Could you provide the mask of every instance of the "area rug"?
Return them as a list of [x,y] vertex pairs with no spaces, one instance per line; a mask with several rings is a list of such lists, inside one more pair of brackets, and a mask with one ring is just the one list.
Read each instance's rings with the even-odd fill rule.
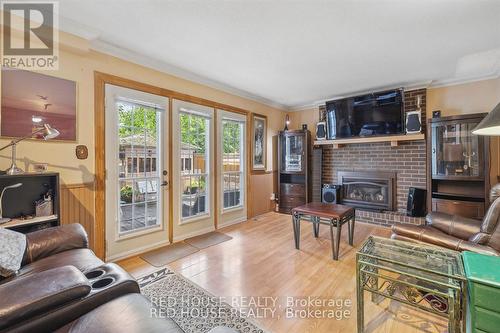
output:
[[183,242],[179,242],[150,251],[145,253],[141,255],[141,258],[149,263],[154,266],[158,267],[162,267],[169,263],[189,255],[198,251],[199,249],[189,244]]
[[220,232],[214,231],[201,235],[186,239],[183,241],[199,249],[202,249],[218,244],[232,239],[232,237]]
[[165,268],[138,279],[142,293],[150,299],[155,305],[161,309],[161,313],[175,321],[181,329],[188,333],[204,333],[216,327],[221,326],[229,327],[241,333],[264,333],[265,331],[249,320],[241,315],[239,311],[190,281],[167,268]]

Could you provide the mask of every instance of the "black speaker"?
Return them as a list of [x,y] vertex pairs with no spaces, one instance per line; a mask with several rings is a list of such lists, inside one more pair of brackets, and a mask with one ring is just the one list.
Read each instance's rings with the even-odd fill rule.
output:
[[326,138],[326,123],[324,122],[318,122],[316,126],[316,140],[325,140]]
[[340,203],[341,185],[328,184],[324,184],[323,188],[322,189],[322,202],[325,203],[330,203],[335,204]]
[[407,215],[415,217],[421,217],[425,216],[426,210],[426,190],[420,188],[410,187],[409,190],[407,204]]
[[421,127],[421,112],[419,111],[411,111],[413,112],[408,112],[406,115],[406,133],[409,134],[414,134],[421,133],[422,128]]

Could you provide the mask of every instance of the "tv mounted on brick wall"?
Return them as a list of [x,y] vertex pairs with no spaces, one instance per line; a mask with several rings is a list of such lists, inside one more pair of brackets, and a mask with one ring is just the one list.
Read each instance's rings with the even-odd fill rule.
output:
[[404,97],[403,89],[391,90],[378,92],[330,101],[326,103],[327,135],[327,139],[333,139],[359,137],[378,136],[404,134]]

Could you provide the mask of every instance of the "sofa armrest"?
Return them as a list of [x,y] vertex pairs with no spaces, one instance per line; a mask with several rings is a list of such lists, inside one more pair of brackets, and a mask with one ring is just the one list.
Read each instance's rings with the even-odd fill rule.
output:
[[444,213],[437,212],[433,212],[426,215],[426,220],[427,224],[447,234],[463,240],[468,240],[472,236],[480,231],[481,225],[481,221],[456,215],[452,215]]
[[79,224],[74,224],[62,225],[33,232],[26,234],[27,244],[26,252],[23,261],[23,265],[27,264],[42,258],[65,251],[73,249],[86,248],[88,247],[88,240],[87,235],[83,227]]
[[488,255],[500,256],[500,253],[498,252],[494,249],[488,246],[481,245],[468,241],[464,241],[459,243],[459,250],[462,251],[469,251],[478,253]]
[[90,293],[91,287],[87,278],[78,269],[73,266],[64,266],[18,278],[9,282],[0,285],[0,330],[4,329],[49,311],[64,304],[84,297]]

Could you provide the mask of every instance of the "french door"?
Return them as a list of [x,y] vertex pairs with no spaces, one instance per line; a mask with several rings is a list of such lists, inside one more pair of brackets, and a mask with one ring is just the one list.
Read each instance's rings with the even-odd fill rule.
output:
[[200,105],[177,100],[173,100],[172,107],[172,125],[173,131],[172,135],[173,181],[173,240],[176,241],[215,230],[214,221],[215,212],[214,205],[214,156],[214,109]]
[[246,179],[247,172],[246,163],[246,155],[247,151],[246,142],[246,115],[222,110],[217,110],[217,150],[218,154],[217,159],[217,178],[220,180],[217,187],[218,199],[218,226],[221,227],[227,225],[244,221],[247,219]]
[[168,177],[167,128],[168,99],[164,97],[106,84],[106,105],[105,114],[106,134],[105,139],[106,161],[106,259],[112,260],[131,255],[168,243],[168,185],[166,181]]

